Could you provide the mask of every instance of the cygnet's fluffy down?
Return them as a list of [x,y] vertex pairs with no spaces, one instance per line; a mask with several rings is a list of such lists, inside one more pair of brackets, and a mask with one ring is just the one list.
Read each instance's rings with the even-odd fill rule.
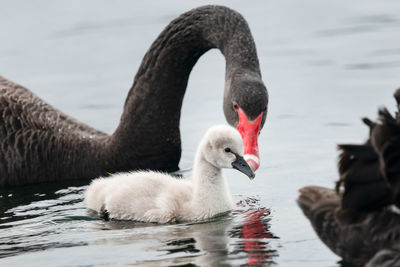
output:
[[192,181],[180,179],[165,173],[146,171],[123,173],[117,174],[107,178],[100,178],[93,180],[86,192],[85,200],[87,208],[99,212],[100,216],[106,219],[134,220],[136,221],[165,223],[183,221],[201,221],[231,210],[233,206],[231,195],[225,178],[222,173],[222,168],[234,168],[254,179],[254,174],[249,166],[243,158],[243,145],[241,137],[237,130],[229,126],[221,125],[209,129],[198,147],[194,165]]

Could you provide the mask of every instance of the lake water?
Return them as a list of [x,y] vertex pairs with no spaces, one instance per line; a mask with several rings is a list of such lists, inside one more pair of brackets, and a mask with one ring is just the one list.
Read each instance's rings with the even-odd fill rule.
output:
[[[28,186],[0,191],[0,266],[177,266],[188,264],[203,266],[277,265],[282,266],[340,266],[340,259],[321,243],[295,202],[300,187],[312,184],[331,187],[337,178],[336,163],[338,143],[362,142],[368,133],[359,119],[365,115],[375,119],[378,106],[385,105],[394,108],[393,91],[400,86],[400,1],[343,1],[312,0],[308,1],[217,1],[242,13],[249,23],[257,45],[263,77],[270,94],[268,119],[260,137],[261,166],[254,181],[237,172],[225,171],[237,206],[231,215],[200,224],[155,225],[124,222],[104,222],[87,213],[82,201],[87,182]],[[183,12],[210,2],[202,1],[112,1],[46,1],[3,1],[0,11],[0,75],[23,85],[59,109],[100,130],[112,133],[119,121],[124,101],[142,57],[152,42],[168,22]],[[183,107],[181,124],[183,143],[183,154],[180,165],[184,177],[190,177],[195,149],[207,127],[224,122],[222,100],[224,80],[224,57],[215,49],[203,56],[193,70]]]

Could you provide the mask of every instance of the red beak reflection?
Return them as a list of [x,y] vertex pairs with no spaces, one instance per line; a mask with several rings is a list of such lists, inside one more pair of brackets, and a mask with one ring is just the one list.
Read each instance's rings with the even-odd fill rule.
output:
[[275,263],[273,259],[279,255],[270,243],[274,239],[278,239],[270,230],[270,221],[271,217],[269,208],[259,207],[257,198],[249,197],[236,204],[239,209],[234,211],[234,213],[243,215],[243,219],[241,220],[242,224],[234,228],[229,232],[232,237],[238,237],[240,241],[238,242],[237,247],[240,251],[245,251],[247,258],[246,266],[269,266]]

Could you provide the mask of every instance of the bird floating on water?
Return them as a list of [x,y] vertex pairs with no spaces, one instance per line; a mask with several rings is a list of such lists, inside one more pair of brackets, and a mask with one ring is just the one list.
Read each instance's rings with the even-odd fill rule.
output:
[[341,152],[338,166],[340,177],[336,190],[315,186],[308,186],[300,189],[300,195],[297,202],[312,225],[319,237],[333,252],[342,257],[344,261],[359,265],[364,265],[369,267],[378,266],[400,266],[400,215],[399,211],[400,205],[400,88],[395,94],[398,110],[394,118],[386,108],[379,109],[379,122],[374,122],[366,118],[362,119],[370,128],[369,139],[362,145],[338,145]]
[[85,194],[85,201],[87,208],[98,212],[102,218],[107,219],[131,220],[145,222],[167,223],[187,221],[203,221],[224,213],[228,212],[232,209],[233,204],[227,181],[222,172],[222,168],[233,168],[242,172],[252,179],[255,175],[243,157],[244,148],[239,132],[230,126],[220,125],[209,129],[198,147],[194,164],[192,181],[177,178],[169,174],[151,171],[144,171],[121,173],[104,178],[99,178],[92,181]]
[[225,117],[228,123],[239,130],[244,143],[245,153],[244,157],[254,171],[259,167],[259,152],[257,139],[266,119],[268,104],[268,94],[261,77],[259,62],[254,41],[247,22],[239,13],[226,7],[209,5],[193,9],[183,14],[168,24],[156,39],[145,55],[126,99],[119,125],[113,134],[109,135],[84,124],[56,109],[22,86],[0,77],[0,187],[17,186],[52,181],[59,181],[73,179],[90,179],[111,173],[143,169],[166,171],[177,171],[181,153],[181,142],[179,125],[182,103],[191,71],[201,55],[213,48],[219,49],[226,58],[226,69],[223,106]]

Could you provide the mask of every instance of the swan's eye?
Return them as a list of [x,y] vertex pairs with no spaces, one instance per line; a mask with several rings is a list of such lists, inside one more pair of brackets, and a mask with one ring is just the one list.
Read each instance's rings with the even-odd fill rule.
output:
[[233,102],[233,107],[236,111],[237,110],[239,109],[239,105],[235,102]]
[[228,153],[232,151],[231,150],[230,148],[225,148],[224,151]]
[[267,108],[265,106],[262,110],[262,112],[265,112]]

